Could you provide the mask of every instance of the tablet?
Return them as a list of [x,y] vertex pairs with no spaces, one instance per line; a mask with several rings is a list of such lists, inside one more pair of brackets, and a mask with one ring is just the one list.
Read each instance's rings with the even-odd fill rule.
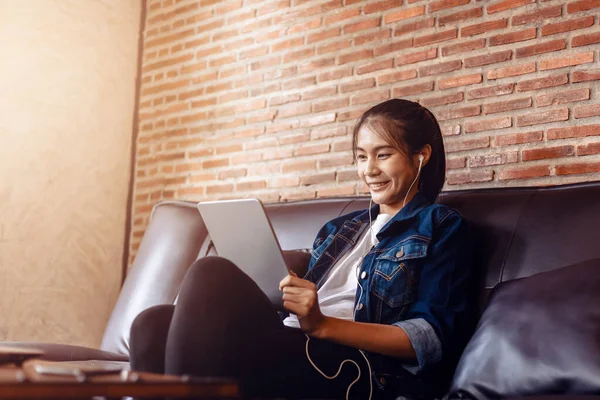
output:
[[279,282],[289,274],[282,253],[279,243],[260,199],[241,199],[220,201],[200,202],[197,206],[218,255],[229,260],[250,277],[268,297],[276,308],[283,309],[282,294],[279,288]]
[[44,351],[40,349],[35,348],[19,347],[15,347],[8,345],[0,345],[0,363],[19,363],[27,359],[32,358],[39,357],[43,355]]

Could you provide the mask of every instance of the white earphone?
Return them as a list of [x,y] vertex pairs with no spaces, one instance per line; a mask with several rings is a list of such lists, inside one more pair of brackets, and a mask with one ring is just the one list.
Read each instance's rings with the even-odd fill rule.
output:
[[413,186],[416,182],[420,174],[424,158],[423,154],[419,154],[419,158],[418,156],[419,162],[418,171],[416,176],[415,177],[408,190],[403,201],[403,207],[405,206],[407,198]]

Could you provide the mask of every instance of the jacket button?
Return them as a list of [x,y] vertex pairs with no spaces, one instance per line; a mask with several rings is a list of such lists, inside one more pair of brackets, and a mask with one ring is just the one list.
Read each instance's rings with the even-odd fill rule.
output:
[[384,377],[380,377],[379,382],[383,385],[387,384],[386,383],[386,379]]
[[396,255],[397,258],[401,258],[404,254],[404,250],[402,246],[400,250],[400,251],[397,252]]
[[367,275],[366,271],[363,271],[360,276],[362,280],[363,279],[366,279]]
[[361,303],[359,303],[356,308],[358,311],[362,310],[363,308],[363,304]]

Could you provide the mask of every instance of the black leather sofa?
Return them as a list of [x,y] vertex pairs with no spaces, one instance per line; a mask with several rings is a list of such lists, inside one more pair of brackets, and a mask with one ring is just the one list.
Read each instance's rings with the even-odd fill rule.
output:
[[[600,181],[581,184],[535,188],[506,188],[443,192],[438,201],[458,209],[469,223],[477,242],[476,299],[481,318],[476,332],[464,353],[448,393],[449,398],[499,398],[540,395],[600,395]],[[157,204],[108,325],[101,348],[125,360],[128,356],[129,329],[134,318],[150,306],[173,303],[186,270],[194,260],[214,252],[194,202],[170,201]],[[342,214],[368,207],[368,197],[320,199],[267,205],[267,211],[283,250],[310,250],[315,234],[325,222]]]

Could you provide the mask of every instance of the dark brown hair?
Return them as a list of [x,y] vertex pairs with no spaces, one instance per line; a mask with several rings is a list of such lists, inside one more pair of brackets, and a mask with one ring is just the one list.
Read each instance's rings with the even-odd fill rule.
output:
[[356,159],[357,139],[358,133],[363,126],[369,126],[385,140],[393,146],[407,155],[411,156],[421,151],[425,145],[429,144],[432,149],[429,162],[422,168],[418,185],[419,191],[432,202],[436,200],[443,186],[445,179],[446,164],[444,146],[441,131],[436,118],[428,109],[415,102],[402,99],[392,99],[379,104],[366,111],[358,120],[353,130],[353,151]]

